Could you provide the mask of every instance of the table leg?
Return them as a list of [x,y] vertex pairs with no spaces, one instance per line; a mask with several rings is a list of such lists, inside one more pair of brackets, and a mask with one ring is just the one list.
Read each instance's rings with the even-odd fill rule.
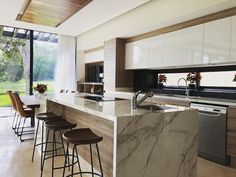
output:
[[35,108],[32,108],[33,112],[34,117],[33,115],[31,118],[31,127],[34,127],[35,126]]

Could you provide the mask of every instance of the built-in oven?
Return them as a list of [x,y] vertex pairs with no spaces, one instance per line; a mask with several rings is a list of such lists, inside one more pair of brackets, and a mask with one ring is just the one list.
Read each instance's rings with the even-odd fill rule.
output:
[[226,153],[226,123],[227,107],[223,106],[218,106],[203,104],[195,103],[191,103],[191,107],[198,110],[199,111],[198,116],[199,123],[198,142],[198,155],[201,157],[214,162],[219,163],[223,165],[228,165],[228,159]]

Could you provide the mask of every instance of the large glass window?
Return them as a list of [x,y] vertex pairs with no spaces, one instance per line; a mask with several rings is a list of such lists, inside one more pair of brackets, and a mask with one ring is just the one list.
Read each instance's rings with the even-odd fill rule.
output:
[[48,88],[47,92],[53,92],[54,90],[54,81],[55,71],[57,59],[57,53],[58,49],[57,40],[57,36],[53,34],[38,32],[34,32],[34,39],[35,37],[34,44],[34,51],[33,72],[33,77],[34,87],[38,83],[42,84],[46,84]]
[[219,87],[236,87],[236,82],[233,82],[234,77],[236,73],[235,71],[218,71],[216,72],[203,72],[201,73],[202,77],[200,84],[202,86]]
[[[188,73],[163,73],[166,75],[167,79],[167,81],[165,85],[168,86],[176,86],[178,85],[178,81],[180,78],[184,78],[186,79]],[[185,86],[186,84],[182,79],[179,83],[179,86]]]
[[3,30],[3,36],[0,37],[0,107],[3,106],[7,106],[11,105],[8,95],[6,95],[6,91],[10,90],[14,91],[18,91],[22,94],[27,94],[29,93],[30,83],[30,57],[29,53],[30,51],[30,46],[29,39],[25,38],[16,38],[16,29],[8,27],[1,27]]

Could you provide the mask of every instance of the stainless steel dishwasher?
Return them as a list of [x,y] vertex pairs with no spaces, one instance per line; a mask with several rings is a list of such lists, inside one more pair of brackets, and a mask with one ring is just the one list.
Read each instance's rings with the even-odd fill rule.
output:
[[226,121],[227,107],[210,105],[197,103],[191,103],[191,107],[195,109],[198,109],[199,113],[199,128],[198,155],[201,157],[214,162],[219,163],[223,165],[228,165],[228,159],[226,153]]

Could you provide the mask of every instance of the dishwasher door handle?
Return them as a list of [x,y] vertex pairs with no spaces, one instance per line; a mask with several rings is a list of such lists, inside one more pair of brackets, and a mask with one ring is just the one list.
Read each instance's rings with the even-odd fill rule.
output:
[[215,117],[219,117],[222,115],[219,113],[212,113],[203,111],[199,111],[200,116],[201,115]]

